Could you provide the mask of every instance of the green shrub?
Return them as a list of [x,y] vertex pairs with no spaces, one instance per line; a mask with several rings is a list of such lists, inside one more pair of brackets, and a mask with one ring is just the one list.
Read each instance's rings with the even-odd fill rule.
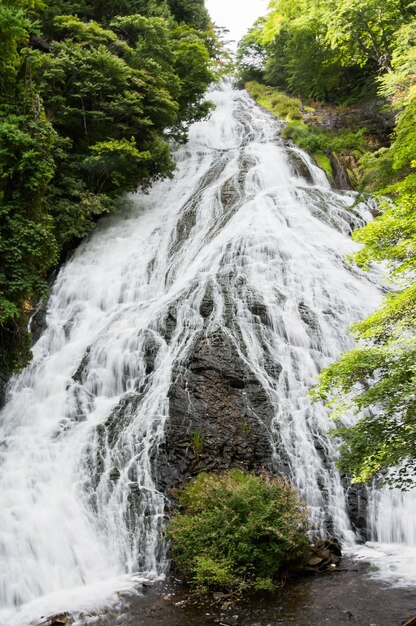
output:
[[267,479],[234,468],[223,474],[201,474],[179,494],[181,509],[174,514],[167,531],[167,536],[172,542],[172,553],[176,565],[197,592],[202,593],[215,589],[230,591],[240,591],[247,588],[269,590],[279,578],[296,569],[303,563],[308,551],[308,543],[306,535],[306,513],[294,490],[279,478]]

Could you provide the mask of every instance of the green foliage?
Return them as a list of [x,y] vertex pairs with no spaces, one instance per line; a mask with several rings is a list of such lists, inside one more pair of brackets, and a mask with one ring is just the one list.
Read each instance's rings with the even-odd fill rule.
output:
[[115,3],[104,0],[60,0],[44,3],[40,0],[0,0],[0,307],[0,369],[9,371],[24,366],[30,355],[26,324],[31,302],[42,294],[48,272],[58,261],[64,251],[90,232],[99,216],[119,208],[123,194],[146,186],[159,177],[171,175],[174,166],[170,154],[171,139],[185,138],[189,124],[205,116],[211,107],[202,98],[213,76],[208,46],[215,47],[215,31],[199,32],[195,28],[208,28],[208,16],[202,0],[167,1],[147,0],[125,0]]
[[314,126],[305,119],[303,111],[307,112],[300,100],[288,96],[276,88],[263,85],[251,80],[245,86],[249,94],[262,106],[270,111],[279,118],[284,120],[286,124],[282,131],[282,137],[291,141],[304,150],[311,154],[320,167],[325,170],[328,176],[332,177],[332,168],[329,156],[331,152],[340,155],[353,155],[359,158],[368,150],[368,132],[364,127],[355,132],[344,128],[338,130]]
[[57,141],[56,133],[46,118],[42,103],[33,88],[31,72],[31,55],[25,48],[30,36],[30,22],[27,13],[35,8],[35,3],[21,3],[18,13],[7,3],[0,3],[2,60],[0,70],[0,370],[8,372],[23,366],[30,354],[25,312],[31,298],[41,293],[45,286],[44,279],[46,272],[57,259],[57,247],[46,197],[48,186],[55,173],[55,165],[52,153]]
[[353,428],[340,428],[337,433],[343,440],[341,466],[351,473],[355,482],[364,482],[378,475],[381,471],[399,466],[405,461],[405,469],[394,470],[390,480],[401,487],[406,487],[408,475],[412,475],[415,469],[416,417],[414,397],[416,378],[416,341],[415,337],[416,321],[416,289],[414,285],[403,292],[388,297],[379,311],[353,328],[360,343],[357,348],[346,354],[336,363],[322,372],[316,396],[325,399],[330,394],[330,405],[334,410],[334,417],[338,417],[350,409],[359,414],[366,409],[365,414]]
[[192,27],[202,31],[206,30],[209,26],[209,15],[204,4],[204,0],[168,0],[169,7],[176,21],[181,24],[187,24]]
[[268,84],[282,88],[302,97],[324,100],[349,100],[360,97],[363,93],[374,96],[379,71],[390,70],[396,31],[416,14],[414,2],[407,0],[386,0],[382,3],[378,0],[339,0],[336,4],[331,0],[272,0],[267,16],[258,21],[240,44],[238,55],[240,71],[244,81],[263,78]]
[[397,289],[386,298],[380,310],[355,326],[353,330],[359,342],[357,347],[321,373],[315,396],[328,400],[336,418],[348,410],[355,412],[360,418],[355,427],[338,429],[343,442],[342,466],[353,475],[355,482],[368,480],[388,470],[388,481],[404,489],[413,486],[412,477],[416,468],[416,419],[415,400],[416,378],[416,186],[415,131],[416,107],[414,69],[410,60],[415,58],[415,22],[399,30],[406,35],[398,39],[398,45],[393,54],[393,71],[381,79],[382,90],[391,94],[393,106],[401,105],[391,146],[362,160],[362,167],[368,168],[364,181],[371,181],[372,189],[381,189],[380,194],[390,194],[392,201],[384,199],[381,203],[382,215],[354,234],[354,239],[365,246],[355,255],[356,262],[366,269],[374,262],[385,262]]
[[262,106],[269,110],[278,117],[286,121],[297,120],[302,120],[303,116],[301,110],[301,104],[300,100],[292,98],[274,88],[265,86],[261,84],[260,84],[253,81],[246,83],[245,87],[252,97]]
[[191,441],[192,445],[192,449],[195,456],[199,456],[203,451],[204,445],[204,436],[202,431],[200,430],[195,430],[194,432],[193,430]]
[[306,535],[306,514],[294,491],[280,479],[267,479],[234,469],[220,475],[201,474],[180,493],[179,499],[181,508],[172,518],[167,533],[172,542],[172,552],[177,567],[183,572],[197,592],[203,593],[213,589],[236,591],[249,588],[268,589],[284,574],[297,568],[304,560],[308,546]]
[[393,43],[393,36],[395,32],[408,18],[412,14],[414,2],[399,0],[385,0],[382,4],[377,0],[341,0],[328,18],[328,27],[327,38],[333,49],[338,49],[342,55],[344,64],[350,64],[355,63],[362,67],[372,62],[378,68],[385,71],[391,69],[391,58]]

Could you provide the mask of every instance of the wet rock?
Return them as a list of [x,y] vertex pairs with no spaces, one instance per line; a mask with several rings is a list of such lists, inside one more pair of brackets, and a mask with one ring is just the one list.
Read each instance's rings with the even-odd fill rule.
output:
[[299,314],[303,322],[308,326],[315,332],[319,332],[319,323],[316,315],[305,303],[301,302],[298,305]]
[[[345,156],[344,159],[332,153],[330,155],[330,159],[333,175],[333,184],[336,189],[345,190],[349,190],[353,188],[348,171],[346,165]],[[355,161],[354,168],[356,168],[357,165]],[[350,167],[354,166],[350,162]],[[351,154],[350,156],[351,160],[353,158]]]
[[105,438],[109,446],[112,447],[116,444],[123,431],[132,420],[139,405],[143,398],[143,393],[133,393],[125,396],[107,419],[104,425],[100,425],[97,429],[97,433],[102,440],[99,445],[101,449],[105,449]]
[[272,359],[269,354],[265,353],[263,360],[263,366],[269,376],[273,379],[277,381],[278,380],[283,369],[281,365]]
[[32,343],[36,343],[46,328],[46,319],[48,303],[48,297],[45,297],[40,300],[36,306],[32,315],[31,316],[29,324],[29,330],[31,334],[32,339]]
[[289,164],[294,175],[305,179],[308,183],[313,184],[313,176],[306,162],[302,158],[294,149],[288,148],[288,154]]
[[271,323],[266,305],[262,302],[258,301],[253,301],[248,303],[249,310],[254,316],[258,317],[261,323],[266,326],[269,326]]
[[239,166],[238,183],[243,194],[245,189],[246,176],[250,169],[256,165],[256,161],[253,157],[243,154],[239,161]]
[[161,331],[167,343],[170,343],[172,337],[177,325],[176,308],[172,305],[168,310],[164,319],[162,322],[162,327]]
[[115,467],[110,471],[109,476],[110,480],[113,481],[117,481],[120,477],[120,470],[116,467]]
[[209,317],[212,313],[214,309],[214,296],[213,291],[211,286],[208,287],[200,306],[200,312],[201,316],[205,319]]
[[170,408],[170,418],[165,431],[165,440],[160,446],[155,462],[155,471],[159,487],[165,491],[177,487],[185,480],[201,471],[223,471],[232,467],[239,467],[254,471],[263,469],[272,470],[272,457],[269,430],[274,414],[274,408],[258,380],[241,359],[236,348],[225,333],[221,329],[207,336],[201,334],[196,341],[190,359],[177,371],[169,392]]
[[2,372],[0,372],[0,410],[2,409],[6,401],[7,391],[7,387],[10,377],[6,374]]
[[160,348],[160,343],[153,334],[149,332],[145,338],[144,347],[145,374],[150,375],[154,371],[156,358]]
[[63,613],[61,614],[57,614],[46,619],[47,620],[42,622],[37,626],[71,626],[74,622],[70,615],[67,613]]
[[239,185],[238,180],[234,177],[229,179],[221,186],[220,193],[221,202],[225,210],[232,208],[240,200],[240,196]]
[[175,244],[177,245],[181,244],[188,238],[189,234],[194,227],[196,223],[196,203],[192,201],[188,206],[183,213],[177,224],[176,229],[176,240]]
[[87,348],[87,349],[81,361],[79,366],[74,374],[73,373],[72,379],[76,382],[82,384],[84,377],[84,375],[88,367],[90,355],[90,348]]
[[346,496],[347,508],[351,524],[354,530],[358,535],[361,540],[366,541],[370,539],[367,520],[368,506],[368,494],[367,487],[364,483],[351,485],[344,479],[344,487],[346,491]]
[[339,564],[342,557],[341,546],[337,539],[332,538],[325,540],[319,540],[310,546],[311,554],[307,566],[306,571],[319,573],[328,570],[335,569]]

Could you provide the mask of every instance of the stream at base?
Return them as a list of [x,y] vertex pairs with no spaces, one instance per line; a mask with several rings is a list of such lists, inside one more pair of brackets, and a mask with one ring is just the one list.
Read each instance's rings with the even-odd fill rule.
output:
[[[173,179],[156,183],[148,195],[136,194],[122,213],[102,220],[93,235],[83,242],[58,274],[49,299],[45,330],[35,346],[33,363],[11,383],[7,403],[0,416],[0,626],[26,626],[58,611],[85,611],[119,602],[119,593],[128,594],[145,580],[162,580],[168,570],[167,548],[162,536],[169,508],[166,485],[173,486],[192,474],[189,462],[192,434],[200,423],[222,428],[216,395],[221,389],[229,422],[240,436],[257,430],[262,441],[249,463],[251,468],[283,472],[308,504],[314,536],[337,535],[348,553],[357,553],[357,532],[345,494],[345,483],[336,468],[337,452],[327,409],[310,401],[308,391],[321,370],[354,344],[347,328],[377,308],[383,293],[377,272],[363,274],[344,259],[358,247],[350,240],[351,232],[371,218],[370,208],[352,193],[332,191],[325,175],[305,153],[280,141],[281,125],[256,106],[246,93],[224,86],[209,94],[217,107],[208,121],[193,125],[188,144],[176,150],[177,172]],[[366,513],[373,543],[358,550],[358,557],[372,560],[381,579],[405,586],[416,584],[416,547],[415,494],[370,493]],[[184,473],[169,458],[166,443],[171,424],[184,423],[185,442],[180,442]],[[221,348],[229,351],[227,369],[219,363]],[[250,442],[239,453],[246,463]]]
[[85,616],[76,621],[76,626],[277,626],[342,626],[346,625],[365,626],[398,626],[416,616],[416,594],[411,589],[399,589],[371,578],[373,566],[367,563],[360,563],[344,558],[338,572],[288,581],[281,589],[272,594],[254,594],[232,603],[225,598],[215,601],[212,597],[204,603],[189,599],[186,588],[174,581],[159,583],[154,587],[146,589],[141,596],[124,600],[124,608],[119,608],[97,618]]

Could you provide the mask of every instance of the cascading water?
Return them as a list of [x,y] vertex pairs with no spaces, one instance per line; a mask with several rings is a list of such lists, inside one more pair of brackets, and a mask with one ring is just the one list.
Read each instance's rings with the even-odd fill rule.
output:
[[[374,278],[348,266],[343,258],[355,248],[348,235],[371,216],[364,205],[356,206],[354,194],[332,192],[323,172],[300,150],[284,147],[279,138],[279,125],[257,107],[246,94],[226,87],[210,94],[217,107],[209,121],[192,126],[189,143],[176,152],[177,170],[174,180],[156,183],[148,196],[138,194],[122,214],[103,220],[93,235],[83,243],[57,276],[49,302],[46,329],[34,348],[34,361],[13,383],[1,418],[0,603],[0,624],[24,625],[52,611],[81,609],[102,603],[111,593],[137,585],[138,578],[162,577],[167,567],[162,531],[165,518],[165,498],[155,485],[155,458],[169,418],[169,391],[174,373],[192,352],[196,337],[208,337],[221,328],[253,376],[260,382],[275,411],[269,431],[277,467],[283,450],[290,479],[309,504],[314,532],[324,535],[328,526],[349,545],[355,541],[346,510],[344,489],[334,465],[336,458],[327,411],[320,405],[313,406],[306,395],[318,372],[352,345],[347,330],[351,323],[374,309],[381,297]],[[264,303],[268,324],[261,325],[249,305],[253,298]],[[201,304],[209,289],[214,304],[207,318],[201,315]],[[270,361],[275,364],[278,375],[271,375]],[[173,310],[175,325],[167,328]]]

